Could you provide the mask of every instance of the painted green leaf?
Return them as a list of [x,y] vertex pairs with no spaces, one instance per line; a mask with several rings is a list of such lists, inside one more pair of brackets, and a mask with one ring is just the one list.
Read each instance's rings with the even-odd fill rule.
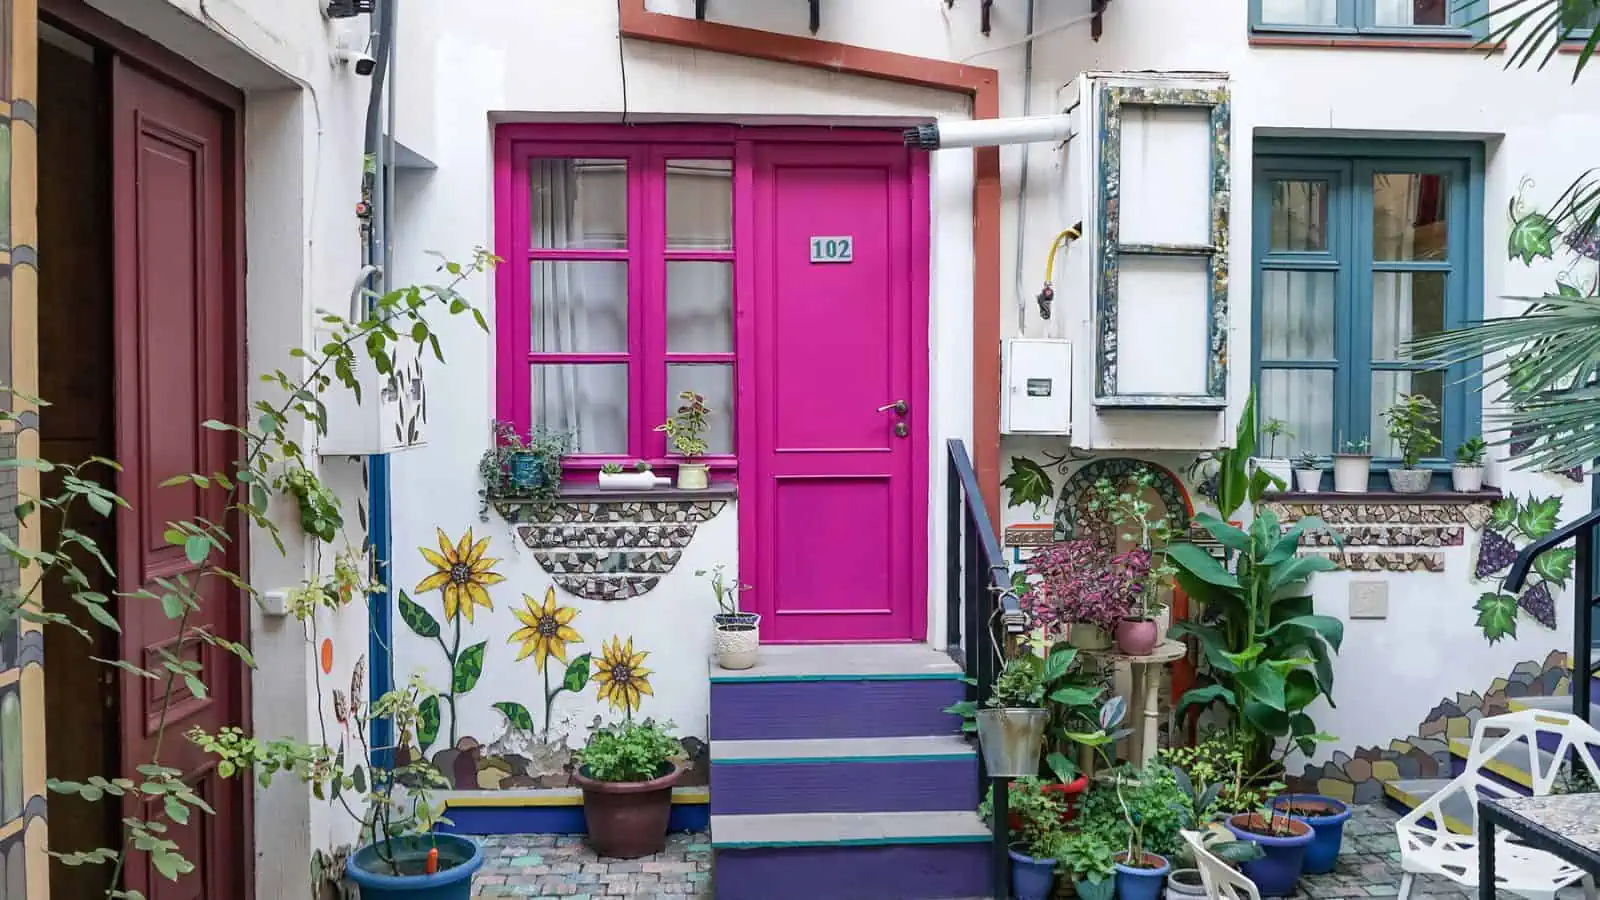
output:
[[439,698],[431,695],[423,699],[418,706],[417,738],[420,750],[425,753],[438,737],[441,722]]
[[1502,532],[1506,531],[1513,527],[1517,518],[1518,504],[1514,498],[1505,498],[1493,505],[1489,527]]
[[589,681],[592,655],[587,653],[574,658],[568,665],[562,683],[562,689],[572,693],[576,693],[582,691]]
[[531,731],[535,728],[531,714],[527,708],[519,703],[508,701],[504,701],[493,704],[493,707],[504,714],[512,728],[523,731]]
[[1533,565],[1534,570],[1546,580],[1553,583],[1558,587],[1564,587],[1572,575],[1576,552],[1575,548],[1555,548],[1546,551],[1535,559]]
[[1514,220],[1508,236],[1508,258],[1519,260],[1526,265],[1538,258],[1553,259],[1553,243],[1558,234],[1558,228],[1552,220],[1541,213],[1533,212]]
[[1487,592],[1481,595],[1474,608],[1478,611],[1477,624],[1483,632],[1486,639],[1492,644],[1503,638],[1516,638],[1518,607],[1516,598],[1512,595],[1494,592]]
[[1038,516],[1044,504],[1050,499],[1054,492],[1054,485],[1048,473],[1035,461],[1015,455],[1011,460],[1011,471],[1001,484],[1009,493],[1009,506],[1019,506],[1030,503],[1034,508],[1034,516]]
[[411,599],[405,591],[401,590],[398,597],[399,610],[402,618],[410,629],[419,636],[425,638],[433,638],[438,636],[441,630],[438,621],[424,608]]
[[486,641],[469,646],[460,653],[455,662],[452,681],[452,691],[457,694],[465,693],[471,691],[481,677],[487,643]]
[[1517,528],[1531,538],[1536,539],[1546,536],[1555,529],[1563,502],[1559,496],[1551,496],[1538,501],[1530,497],[1526,505],[1519,510],[1517,518]]

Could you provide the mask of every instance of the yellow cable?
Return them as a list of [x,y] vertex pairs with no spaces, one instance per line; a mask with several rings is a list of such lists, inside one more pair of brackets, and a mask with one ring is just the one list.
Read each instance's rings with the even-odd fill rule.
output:
[[1079,239],[1081,235],[1079,228],[1075,226],[1062,231],[1052,242],[1047,259],[1045,278],[1046,285],[1053,282],[1053,268],[1058,249],[1062,247],[1068,242]]

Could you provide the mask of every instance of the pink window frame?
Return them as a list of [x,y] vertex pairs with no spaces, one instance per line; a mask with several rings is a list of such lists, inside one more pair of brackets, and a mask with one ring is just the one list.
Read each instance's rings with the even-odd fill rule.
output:
[[[531,367],[537,364],[584,363],[624,363],[628,365],[628,454],[572,454],[563,461],[568,481],[592,482],[602,465],[643,459],[655,466],[676,466],[683,457],[668,453],[667,437],[653,429],[668,416],[667,373],[669,364],[713,364],[729,366],[736,407],[740,389],[739,352],[747,340],[739,326],[742,291],[741,253],[749,253],[751,243],[739,210],[749,183],[748,163],[740,157],[728,126],[631,127],[576,125],[506,125],[496,133],[496,253],[504,259],[496,276],[496,416],[525,434],[532,424]],[[534,353],[531,349],[531,302],[530,263],[535,260],[615,260],[628,264],[628,346],[625,353]],[[622,250],[538,249],[531,247],[530,160],[552,158],[621,159],[627,161],[628,239]],[[669,261],[715,261],[733,264],[734,351],[714,353],[668,353],[666,326],[666,266]],[[666,162],[681,159],[730,161],[733,170],[732,251],[666,249]],[[738,409],[717,410],[732,422],[733,454],[709,454],[700,460],[725,477],[735,472],[741,434]]]

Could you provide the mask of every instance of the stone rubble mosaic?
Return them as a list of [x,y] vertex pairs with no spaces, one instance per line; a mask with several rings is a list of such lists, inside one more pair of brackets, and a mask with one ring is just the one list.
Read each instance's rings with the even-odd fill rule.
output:
[[585,599],[612,601],[640,596],[656,588],[662,576],[670,573],[693,538],[698,525],[715,517],[727,506],[726,500],[618,500],[555,503],[542,510],[527,502],[497,501],[494,508],[513,525],[521,541],[532,550],[539,565],[563,589]]
[[1320,555],[1332,560],[1338,570],[1368,572],[1409,572],[1413,571],[1428,572],[1444,572],[1445,562],[1443,553],[1431,552],[1341,552],[1321,553],[1302,551],[1301,556]]
[[1305,516],[1317,516],[1330,525],[1365,525],[1382,524],[1405,525],[1446,525],[1463,524],[1475,529],[1482,528],[1490,519],[1492,508],[1488,503],[1333,502],[1298,502],[1276,501],[1264,505],[1282,520],[1289,523]]
[[1462,693],[1439,702],[1409,738],[1392,740],[1387,747],[1359,747],[1351,753],[1336,751],[1327,763],[1306,766],[1301,774],[1290,779],[1293,790],[1320,793],[1350,803],[1378,803],[1383,797],[1383,782],[1405,778],[1449,777],[1451,767],[1449,739],[1468,737],[1480,718],[1510,712],[1510,701],[1516,698],[1563,695],[1569,690],[1569,671],[1566,653],[1554,650],[1542,661],[1520,662],[1507,677],[1497,679],[1482,693]]
[[[1414,526],[1356,525],[1332,527],[1344,547],[1376,546],[1386,547],[1438,547],[1465,546],[1465,528],[1458,526]],[[1306,546],[1336,547],[1335,536],[1323,532],[1304,533],[1302,544]]]

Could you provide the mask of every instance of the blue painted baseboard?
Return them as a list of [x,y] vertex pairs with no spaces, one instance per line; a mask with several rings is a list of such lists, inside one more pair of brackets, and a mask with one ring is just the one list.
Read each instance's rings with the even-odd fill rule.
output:
[[[451,823],[438,826],[441,832],[470,835],[525,834],[587,834],[582,805],[540,806],[452,806],[447,807],[445,816]],[[674,803],[669,821],[669,831],[678,832],[705,831],[709,829],[709,805],[705,803]]]

